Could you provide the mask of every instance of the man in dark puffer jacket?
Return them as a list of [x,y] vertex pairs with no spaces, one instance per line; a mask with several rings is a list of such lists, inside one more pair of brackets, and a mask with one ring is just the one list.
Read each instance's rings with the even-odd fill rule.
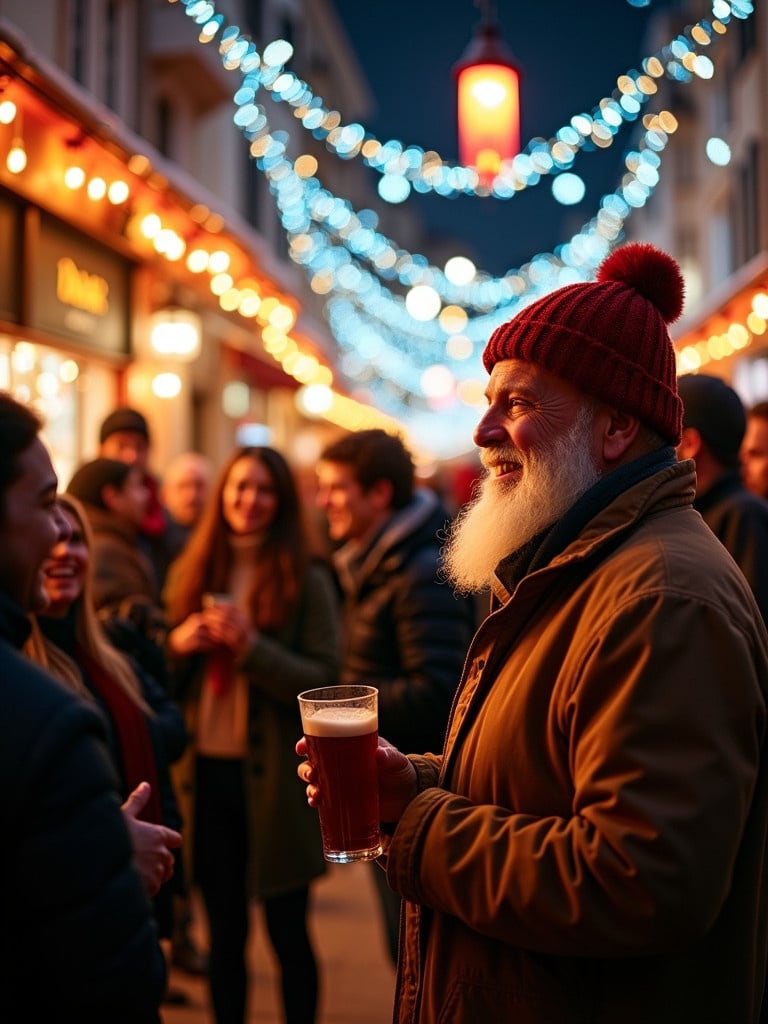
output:
[[[432,491],[415,488],[413,458],[400,439],[376,428],[348,434],[323,450],[318,466],[318,505],[326,514],[331,541],[342,544],[333,559],[344,596],[343,642],[341,683],[366,683],[379,688],[379,733],[401,749],[440,752],[448,715],[475,625],[475,610],[471,600],[457,596],[438,576],[440,549],[449,514]],[[400,898],[388,888],[384,873],[376,866],[374,876],[382,902],[390,954],[396,961],[399,923]]]
[[0,818],[4,822],[0,854],[0,1019],[9,1024],[47,1024],[54,1020],[93,1024],[156,1024],[166,971],[144,887],[133,862],[133,855],[105,745],[102,721],[97,713],[18,652],[30,631],[26,613],[46,607],[40,566],[54,544],[67,534],[68,526],[55,503],[57,479],[45,447],[37,436],[41,423],[31,411],[0,392],[0,643]]

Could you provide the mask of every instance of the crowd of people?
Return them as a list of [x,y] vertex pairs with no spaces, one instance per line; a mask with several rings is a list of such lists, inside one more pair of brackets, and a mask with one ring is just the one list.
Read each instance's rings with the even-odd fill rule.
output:
[[[309,508],[286,455],[271,446],[238,447],[219,468],[200,452],[183,453],[155,476],[148,419],[136,408],[115,408],[100,426],[98,454],[58,481],[35,412],[0,392],[0,767],[7,840],[2,846],[1,1017],[10,1021],[158,1024],[171,964],[206,975],[215,1024],[245,1024],[249,1000],[246,954],[251,904],[260,901],[275,957],[284,1024],[316,1024],[323,977],[311,939],[312,885],[325,871],[316,808],[324,797],[301,735],[297,693],[314,687],[363,681],[379,689],[379,786],[384,854],[372,868],[387,947],[397,969],[395,1024],[542,1022],[755,1024],[761,1017],[768,951],[768,712],[768,405],[747,409],[728,383],[702,373],[678,377],[668,327],[683,310],[683,283],[677,263],[652,246],[632,244],[607,257],[593,282],[569,285],[539,299],[494,331],[484,351],[487,409],[474,432],[483,478],[455,516],[437,492],[418,485],[412,454],[400,438],[377,429],[348,432],[326,446],[316,464],[316,504]],[[190,935],[190,893],[200,891],[209,946],[197,949]],[[322,513],[322,544],[308,523]]]

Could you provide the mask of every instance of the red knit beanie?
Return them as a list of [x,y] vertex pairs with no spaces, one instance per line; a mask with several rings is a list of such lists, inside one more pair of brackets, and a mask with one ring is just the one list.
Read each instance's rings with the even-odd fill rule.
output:
[[483,353],[483,363],[489,374],[496,362],[510,358],[528,361],[544,368],[605,403],[637,417],[675,446],[681,438],[682,405],[677,393],[675,355],[667,327],[682,314],[684,283],[678,264],[668,254],[648,244],[630,243],[613,251],[598,268],[596,281],[565,286],[532,303],[494,331]]

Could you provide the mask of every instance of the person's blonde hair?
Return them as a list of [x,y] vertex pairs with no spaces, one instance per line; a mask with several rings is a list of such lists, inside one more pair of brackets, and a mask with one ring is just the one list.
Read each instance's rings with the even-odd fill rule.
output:
[[[136,705],[146,714],[153,715],[152,711],[144,700],[136,673],[125,655],[111,643],[97,614],[92,595],[92,571],[89,565],[84,582],[83,590],[76,602],[75,638],[80,647],[112,677]],[[25,647],[25,653],[46,668],[81,695],[90,696],[76,661],[44,635],[35,617],[31,616],[32,631]],[[82,505],[77,499],[68,494],[60,494],[56,500],[61,508],[77,520],[90,553],[93,549],[92,532]]]

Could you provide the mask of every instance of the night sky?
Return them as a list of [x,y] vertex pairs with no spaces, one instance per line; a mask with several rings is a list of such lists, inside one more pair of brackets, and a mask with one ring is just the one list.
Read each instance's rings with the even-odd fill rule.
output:
[[[364,125],[383,141],[391,138],[437,151],[452,162],[457,160],[455,83],[450,70],[466,48],[482,15],[473,0],[392,0],[374,5],[356,0],[333,0],[379,106]],[[495,10],[503,39],[521,66],[522,144],[537,136],[549,139],[578,112],[590,113],[602,97],[611,95],[619,75],[640,64],[640,59],[652,52],[642,44],[652,14],[675,6],[673,0],[654,0],[644,9],[633,7],[625,0],[499,0]],[[624,126],[608,151],[581,152],[572,168],[587,184],[586,196],[578,206],[563,207],[550,195],[551,177],[507,201],[466,197],[451,200],[432,195],[410,198],[435,234],[449,234],[465,242],[465,253],[475,259],[479,268],[497,275],[521,265],[538,252],[551,251],[595,215],[602,194],[613,191],[621,177],[623,152],[633,143],[632,126]]]

